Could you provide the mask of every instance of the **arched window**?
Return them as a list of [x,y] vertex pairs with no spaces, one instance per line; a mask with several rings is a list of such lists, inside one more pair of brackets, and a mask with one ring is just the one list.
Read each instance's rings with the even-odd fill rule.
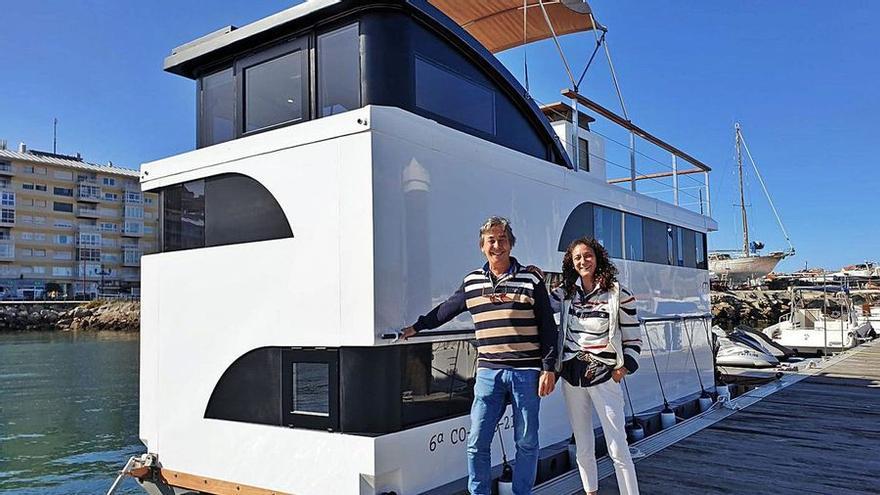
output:
[[168,187],[161,189],[163,226],[162,251],[172,251],[293,237],[289,223],[283,211],[276,200],[264,186],[252,178],[239,174],[224,174]]

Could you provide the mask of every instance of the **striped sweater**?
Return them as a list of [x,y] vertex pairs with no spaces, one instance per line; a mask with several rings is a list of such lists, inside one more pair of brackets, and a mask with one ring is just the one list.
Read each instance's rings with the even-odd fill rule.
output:
[[[572,299],[569,309],[568,331],[565,337],[562,361],[574,358],[579,351],[587,351],[599,360],[611,366],[616,364],[616,352],[609,341],[609,305],[610,293],[597,287],[587,295],[579,285]],[[619,334],[623,351],[624,366],[630,374],[638,369],[638,359],[641,349],[641,328],[638,320],[634,296],[626,288],[620,287],[620,305],[618,318],[620,329]],[[555,313],[561,312],[564,290],[560,287],[551,292],[551,303]]]
[[481,269],[470,272],[454,294],[427,314],[419,317],[413,327],[417,331],[439,327],[465,311],[469,311],[474,321],[478,359],[478,367],[495,369],[514,368],[531,368],[551,371],[555,368],[557,330],[545,285],[539,277],[525,269],[512,257],[509,271],[496,279],[487,264]]

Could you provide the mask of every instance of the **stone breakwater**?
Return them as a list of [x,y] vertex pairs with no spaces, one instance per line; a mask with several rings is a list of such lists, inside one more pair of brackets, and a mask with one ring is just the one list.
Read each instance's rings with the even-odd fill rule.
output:
[[[791,293],[785,290],[734,290],[722,292],[711,292],[713,323],[729,330],[739,324],[744,324],[759,329],[779,321],[780,317],[790,312],[791,298]],[[830,293],[826,301],[820,291],[805,291],[801,293],[806,306],[812,308],[822,308],[827,301],[829,312],[839,311],[839,304]],[[864,303],[874,304],[877,300],[877,295],[853,292],[852,297],[855,308]]]
[[65,331],[92,330],[139,331],[139,302],[127,301],[92,301],[78,305],[67,303],[3,303],[0,307],[0,331],[47,331],[58,330]]

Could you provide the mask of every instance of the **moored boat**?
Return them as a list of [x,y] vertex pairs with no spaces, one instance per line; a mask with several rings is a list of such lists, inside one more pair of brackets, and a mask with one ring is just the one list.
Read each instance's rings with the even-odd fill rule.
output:
[[[709,334],[702,327],[709,309],[706,234],[718,228],[710,216],[609,184],[605,169],[579,160],[582,140],[593,153],[602,148],[601,139],[584,128],[578,107],[598,108],[578,96],[571,101],[571,120],[550,122],[490,51],[518,45],[503,27],[523,20],[515,2],[493,13],[474,10],[469,2],[405,0],[350,1],[312,0],[238,29],[227,28],[175,49],[165,62],[165,70],[198,81],[198,149],[142,166],[142,189],[160,193],[162,251],[142,258],[140,435],[151,459],[139,479],[151,493],[203,493],[402,494],[460,492],[467,472],[465,449],[475,369],[474,325],[465,317],[401,343],[395,333],[458,288],[462,275],[480,263],[474,233],[488,214],[510,217],[518,238],[514,255],[549,272],[557,271],[569,241],[587,234],[600,238],[620,272],[620,281],[635,294],[643,327],[642,371],[626,379],[627,411],[634,417],[704,396],[714,374]],[[568,0],[528,11],[526,41],[599,28],[586,3]],[[555,460],[572,435],[559,392],[542,401],[539,480],[558,475],[566,464]],[[492,458],[496,467],[502,463],[501,440],[510,447],[515,422],[509,410],[500,421]],[[620,118],[648,140],[707,174],[710,168]],[[559,22],[560,30],[549,30],[544,19]],[[229,287],[259,287],[241,292]]]

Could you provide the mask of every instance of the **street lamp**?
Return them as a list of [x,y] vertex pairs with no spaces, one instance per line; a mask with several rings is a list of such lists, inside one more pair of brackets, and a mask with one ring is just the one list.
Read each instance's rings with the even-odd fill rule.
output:
[[105,269],[103,264],[101,264],[99,269],[97,268],[94,270],[96,275],[100,275],[100,280],[99,291],[98,298],[102,292],[103,294],[104,284],[104,276],[108,276],[112,273],[112,269]]

